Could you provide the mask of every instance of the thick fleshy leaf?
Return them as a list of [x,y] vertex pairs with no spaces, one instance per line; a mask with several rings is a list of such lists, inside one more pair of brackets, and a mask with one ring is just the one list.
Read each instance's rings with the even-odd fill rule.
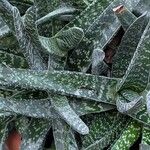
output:
[[143,96],[138,95],[137,93],[131,92],[129,92],[129,94],[127,89],[125,92],[124,90],[124,96],[126,97],[124,97],[120,94],[118,94],[116,102],[117,108],[119,112],[127,114],[137,110],[141,105],[142,107]]
[[81,116],[84,115],[94,113],[98,113],[107,111],[112,110],[116,108],[114,105],[104,104],[106,103],[100,103],[96,102],[88,101],[81,99],[70,98],[69,101],[70,105],[77,114]]
[[53,117],[51,113],[51,104],[49,100],[47,99],[41,99],[37,100],[29,99],[30,100],[24,99],[20,99],[8,98],[4,98],[0,97],[0,110],[2,111],[6,111],[18,114],[27,116],[37,118],[44,118],[49,119]]
[[15,55],[10,53],[5,52],[0,50],[0,56],[1,60],[0,58],[0,63],[6,64],[7,66],[17,68],[28,68],[29,67],[25,59],[26,58],[24,58],[20,56]]
[[43,17],[37,20],[39,21],[35,22],[38,24],[36,25],[41,24],[42,24],[49,21],[52,21],[53,18],[63,15],[75,13],[76,11],[76,9],[74,8],[63,6],[65,7],[61,7],[49,13]]
[[98,49],[94,49],[92,56],[92,69],[91,70],[92,74],[97,75],[107,75],[108,71],[108,65],[103,61],[105,57],[105,55],[104,51]]
[[122,39],[122,41],[120,45],[116,54],[113,59],[113,69],[112,76],[115,77],[123,77],[128,67],[136,49],[144,31],[148,22],[148,19],[146,18],[146,14],[145,14],[136,19],[131,25],[126,32]]
[[[90,36],[91,36],[90,33],[93,35],[95,33],[89,32],[89,28],[93,25],[96,19],[99,19],[99,15],[98,14],[102,13],[102,11],[112,2],[110,1],[98,1],[96,0],[90,5],[74,20],[65,27],[65,29],[69,27],[75,26],[74,25],[83,29],[85,33],[85,35],[84,39],[75,51],[74,50],[69,58],[69,60],[68,65],[73,66],[72,69],[75,70],[79,70],[84,67],[89,65],[89,62],[91,61],[91,57],[90,59],[93,49],[93,46],[91,44],[91,40],[89,40]],[[89,36],[86,35],[86,34],[88,30]],[[87,46],[86,48],[86,52],[85,50],[85,46]],[[96,32],[97,31],[92,31],[94,32]]]
[[[138,15],[139,16],[144,13],[144,12],[149,12],[149,11],[150,9],[150,1],[148,0],[140,0],[137,5],[133,10],[134,14]],[[148,15],[149,17],[149,13],[148,13]]]
[[[120,27],[120,24],[114,13],[112,9],[117,6],[121,3],[128,7],[127,8],[131,9],[132,5],[138,3],[134,1],[127,2],[120,0],[116,0],[112,3],[109,1],[103,0],[105,1],[95,1],[73,21],[66,26],[65,28],[66,28],[74,26],[74,25],[83,29],[85,33],[85,36],[83,41],[78,47],[78,48],[73,51],[70,56],[68,60],[68,65],[70,70],[87,71],[88,68],[91,61],[91,56],[94,49],[94,48],[98,48],[103,49],[110,41],[114,36],[117,32]],[[110,4],[109,8],[107,6]],[[98,14],[102,13],[101,14],[101,15]]]
[[124,30],[126,31],[131,24],[135,21],[137,17],[125,7],[122,5],[121,5],[117,7],[113,9],[113,10],[118,18]]
[[0,18],[0,38],[4,37],[10,33],[10,31],[8,27],[1,17]]
[[73,131],[72,130],[62,119],[58,118],[56,119],[54,119],[53,122],[53,135],[54,137],[56,150],[78,150],[78,146],[77,146]]
[[[13,27],[13,31],[19,43],[19,45],[23,52],[25,57],[31,68],[33,67],[33,69],[36,68],[45,68],[46,70],[46,67],[43,60],[41,55],[39,51],[39,49],[40,49],[44,48],[37,42],[33,41],[28,31],[26,30],[18,9],[17,8],[12,6],[8,1],[4,0],[0,3],[3,10],[4,8],[5,10],[5,12],[9,17],[10,15],[9,19],[11,23],[11,27]],[[33,24],[32,20],[33,15],[30,19],[31,19],[31,23],[27,24],[29,25],[31,25]],[[6,17],[2,15],[5,20]],[[35,13],[31,13],[30,15],[31,15]],[[31,11],[29,11],[29,12],[33,12]],[[29,15],[27,15],[27,16],[28,17]],[[27,12],[28,14],[28,10]]]
[[[119,85],[118,89],[121,90],[126,89],[130,89],[136,92],[142,92],[146,89],[148,82],[149,78],[150,64],[149,57],[150,59],[150,52],[149,48],[150,44],[150,36],[149,38],[150,30],[150,22],[149,22],[142,36],[135,53],[127,70],[125,75]],[[140,71],[140,75],[139,73]]]
[[5,87],[0,87],[0,97],[3,97],[4,98],[12,96],[15,92],[16,94],[16,91],[14,90],[9,90]]
[[9,27],[14,34],[15,29],[13,21],[13,9],[17,7],[13,7],[7,0],[1,0],[0,3],[0,14],[3,19]]
[[143,125],[142,135],[142,139],[140,147],[140,150],[146,150],[150,149],[150,127],[144,126]]
[[140,136],[141,128],[140,124],[135,121],[131,121],[128,125],[122,132],[121,136],[119,138],[112,147],[111,150],[122,150],[129,149],[139,137]]
[[4,148],[4,144],[6,139],[8,135],[8,124],[12,121],[13,117],[11,116],[6,116],[8,115],[4,116],[0,116],[0,150],[3,150]]
[[66,97],[64,97],[57,95],[50,95],[52,106],[61,117],[63,119],[76,131],[79,132],[79,133],[84,135],[89,133],[89,129],[88,128],[85,124],[73,110],[70,106]]
[[[63,1],[57,0],[36,0],[35,3],[34,3],[37,9],[37,17],[38,19],[43,18],[50,13],[50,14],[54,14],[54,11],[56,14],[56,10],[60,8],[70,8],[77,9],[81,11],[84,9],[85,9],[86,5],[82,0],[75,0],[77,1],[71,0],[67,0]],[[61,15],[61,16],[54,20],[55,19],[48,21],[49,22],[43,24],[39,24],[38,29],[40,35],[44,35],[44,36],[48,37],[52,36],[58,32],[56,31],[58,31],[63,28],[64,25],[66,25],[66,16],[68,20],[69,19],[73,19],[75,18],[71,16],[71,18],[64,15]],[[74,14],[75,16],[77,15],[75,14]]]
[[[91,100],[113,104],[115,104],[115,100],[116,86],[120,79],[102,77],[100,76],[96,76],[82,73],[65,71],[52,71],[54,72],[46,71],[37,71],[18,69],[8,68],[1,66],[0,69],[0,86],[4,86],[29,89],[35,88],[34,89],[46,90],[57,93],[61,93],[63,95],[75,96],[79,98],[85,98]],[[39,81],[41,82],[36,82]]]
[[25,122],[21,121],[20,122],[19,126],[21,135],[22,135],[22,139],[21,150],[32,150],[34,149],[39,150],[43,149],[45,140],[45,138],[52,125],[51,120],[34,119],[30,119],[32,120],[30,122],[26,122],[26,125]]
[[33,5],[34,0],[18,0],[20,1],[16,0],[9,0],[12,5],[16,6],[19,10],[22,16],[23,15],[24,15],[27,9]]
[[44,48],[46,49],[48,53],[60,56],[61,57],[63,57],[67,55],[68,50],[70,50],[77,46],[80,42],[82,39],[84,34],[82,29],[76,27],[72,27],[74,28],[71,28],[65,31],[63,31],[57,34],[51,38],[44,37],[40,36],[39,39]]
[[146,101],[147,111],[150,116],[150,91],[148,91],[146,97]]
[[134,119],[144,124],[149,126],[150,124],[150,118],[148,114],[147,109],[145,105],[144,105],[142,106],[138,109],[139,110],[134,111],[130,114],[127,114],[130,116]]
[[82,142],[83,146],[82,149],[87,150],[95,149],[96,150],[103,149],[109,145],[117,136],[122,130],[126,124],[127,122],[127,118],[122,116],[123,115],[117,115],[116,113],[110,112],[109,113],[101,114],[99,114],[92,116],[92,120],[87,123],[89,125],[90,131],[89,135],[82,137]]

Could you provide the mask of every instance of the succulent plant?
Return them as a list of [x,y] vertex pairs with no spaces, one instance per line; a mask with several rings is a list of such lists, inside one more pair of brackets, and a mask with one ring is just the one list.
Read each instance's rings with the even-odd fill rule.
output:
[[5,149],[5,141],[13,130],[17,131],[21,136],[20,150],[42,150],[46,149],[65,150],[124,150],[132,149],[150,150],[150,85],[149,81],[150,73],[150,23],[149,19],[150,5],[150,0],[79,0],[23,0],[19,1],[15,0],[1,0],[0,3],[0,150]]

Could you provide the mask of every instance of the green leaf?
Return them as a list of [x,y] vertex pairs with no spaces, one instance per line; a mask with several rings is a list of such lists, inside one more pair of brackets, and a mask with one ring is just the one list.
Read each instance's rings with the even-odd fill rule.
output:
[[129,27],[136,19],[137,17],[130,11],[125,7],[122,5],[121,5],[117,7],[112,10],[116,13],[115,14],[119,20],[124,30],[126,31]]
[[73,131],[72,130],[62,119],[58,118],[57,118],[53,120],[53,135],[54,137],[56,150],[78,150],[78,146],[77,146]]
[[141,145],[140,146],[141,150],[148,150],[150,147],[150,128],[146,126],[143,126],[142,134],[142,138]]
[[[40,49],[44,48],[40,46],[40,42],[36,42],[32,40],[30,35],[28,31],[24,29],[25,27],[21,17],[18,9],[17,8],[12,6],[9,2],[5,0],[0,3],[3,10],[4,9],[9,9],[5,12],[9,17],[10,15],[9,20],[11,23],[11,27],[13,27],[13,31],[19,43],[20,48],[21,48],[23,53],[24,53],[25,58],[26,58],[29,65],[32,69],[37,68],[46,68],[44,61],[39,51],[39,49]],[[30,17],[31,21],[28,25],[33,25],[33,20],[31,20],[35,17],[31,15],[35,14],[29,9],[30,10],[26,12],[30,14],[26,16],[29,17],[30,15],[33,17]],[[2,18],[6,19],[7,15],[5,18],[5,16]]]
[[125,2],[121,0],[115,0],[112,4],[111,1],[105,1],[107,0],[100,1],[96,0],[98,1],[95,1],[88,7],[74,20],[65,27],[65,29],[69,27],[76,26],[81,28],[84,30],[85,36],[83,40],[84,41],[79,44],[78,48],[73,51],[72,52],[69,57],[68,62],[68,68],[71,70],[81,71],[85,71],[86,72],[90,64],[91,60],[91,56],[94,49],[97,48],[102,49],[107,45],[117,32],[120,27],[120,24],[115,16],[115,15],[112,10],[115,7],[119,5],[122,3],[130,9],[133,6],[130,6],[137,3],[135,1],[131,3],[131,1]]
[[[126,72],[126,73],[118,86],[118,90],[120,91],[124,89],[129,89],[139,93],[144,91],[146,89],[148,82],[149,78],[150,64],[149,57],[150,59],[150,53],[149,49],[150,43],[150,36],[149,38],[150,30],[150,22],[149,22],[142,36],[137,48]],[[139,73],[140,71],[140,75]]]
[[[65,27],[64,28],[63,30],[69,27],[70,27],[74,26],[79,27],[83,29],[85,33],[85,36],[83,42],[81,42],[81,43],[76,50],[73,51],[69,57],[68,64],[69,66],[73,66],[69,69],[79,70],[84,67],[87,67],[89,64],[91,60],[91,58],[90,58],[93,50],[93,46],[91,44],[91,40],[88,38],[93,38],[93,34],[97,31],[98,31],[98,29],[94,31],[89,31],[89,30],[94,24],[97,18],[98,19],[99,19],[99,15],[98,14],[102,13],[107,6],[112,2],[110,1],[105,1],[107,0],[100,1],[96,0],[90,5],[74,20]],[[85,49],[85,45],[86,47],[86,52]]]
[[142,107],[143,96],[140,96],[139,94],[126,90],[125,90],[123,94],[124,94],[125,97],[123,97],[123,95],[119,94],[118,94],[116,102],[117,108],[118,111],[122,113],[129,114],[127,113],[132,113],[132,112],[137,110],[141,105]]
[[19,126],[22,137],[21,150],[25,150],[25,149],[29,150],[33,150],[34,149],[39,150],[43,149],[45,140],[45,138],[52,125],[51,120],[34,119],[30,119],[32,120],[28,123],[27,121],[25,125],[23,121],[20,122]]
[[120,149],[124,150],[128,150],[134,143],[139,137],[140,136],[141,128],[140,124],[139,124],[135,121],[131,121],[128,125],[123,131],[120,137],[119,138],[112,147],[111,150],[122,150]]
[[68,51],[72,49],[78,45],[78,43],[80,43],[82,39],[84,34],[82,29],[76,27],[72,27],[74,28],[71,28],[67,30],[60,32],[51,38],[44,37],[40,36],[39,39],[42,45],[47,51],[49,54],[58,55],[59,57],[63,57],[66,56]]
[[146,101],[147,111],[150,117],[150,91],[148,91],[146,97]]
[[131,116],[133,119],[137,120],[137,121],[149,126],[150,124],[150,117],[149,116],[145,105],[144,105],[142,106],[138,109],[139,110],[134,111],[130,114],[127,115]]
[[121,115],[111,112],[108,113],[100,114],[99,114],[92,116],[92,120],[88,123],[90,130],[90,131],[89,135],[82,137],[82,142],[83,146],[82,149],[87,150],[95,149],[96,150],[103,149],[109,145],[117,136],[122,130],[126,124],[127,123],[126,116],[125,118]]
[[94,49],[92,56],[92,69],[91,70],[92,74],[97,75],[104,75],[104,73],[107,77],[108,71],[108,65],[103,61],[105,57],[105,55],[104,51],[98,49]]
[[124,35],[122,39],[122,41],[116,53],[116,54],[113,59],[113,67],[112,76],[115,77],[123,77],[128,67],[136,49],[141,39],[143,33],[145,29],[148,22],[148,18],[147,20],[146,15],[147,14],[143,15],[138,18],[133,22]]
[[[137,5],[133,10],[134,14],[138,15],[139,16],[144,13],[144,12],[149,12],[149,11],[150,9],[150,1],[148,0],[139,0],[138,4]],[[149,15],[149,13],[148,13],[148,17]]]
[[0,18],[0,38],[4,37],[8,35],[10,31],[8,27],[1,17]]
[[115,106],[103,103],[94,102],[90,101],[88,101],[81,99],[70,98],[69,101],[70,106],[71,106],[76,113],[81,116],[84,115],[94,113],[98,113],[108,111],[116,108]]
[[20,99],[8,98],[4,98],[0,97],[0,109],[1,111],[5,111],[12,112],[13,114],[17,113],[16,114],[24,115],[29,117],[38,118],[44,118],[48,119],[53,118],[53,115],[51,113],[51,104],[49,100],[47,99],[41,99],[37,100],[31,99]]
[[0,3],[0,14],[3,19],[9,27],[12,32],[14,33],[15,29],[13,21],[13,10],[17,7],[12,6],[7,0],[1,0]]
[[50,95],[52,106],[61,117],[63,119],[76,131],[79,132],[79,133],[84,135],[89,133],[89,129],[88,128],[85,124],[73,110],[70,106],[66,97],[64,97],[57,95]]
[[8,68],[1,66],[0,69],[0,85],[3,86],[20,88],[25,89],[36,89],[45,90],[51,92],[60,93],[63,95],[75,96],[79,98],[85,98],[91,100],[108,103],[111,104],[115,104],[115,100],[116,86],[120,79],[102,77],[100,76],[96,76],[82,73],[65,71],[52,71],[54,72],[46,71],[37,71],[27,70]]
[[0,50],[0,59],[1,57],[0,62],[1,63],[8,65],[9,67],[20,68],[25,68],[23,69],[28,68],[28,65],[25,59],[26,58],[24,58],[20,56],[15,55],[10,53],[5,52]]
[[0,116],[0,150],[3,150],[4,148],[4,144],[6,139],[8,135],[8,129],[9,131],[8,126],[8,125],[13,119],[13,117],[11,116],[7,116],[6,114],[6,117],[4,112],[4,116]]
[[37,25],[46,23],[47,22],[53,21],[51,20],[55,18],[56,18],[62,15],[66,15],[75,13],[77,10],[74,8],[63,6],[65,7],[61,7],[51,12],[39,19],[38,20],[36,23],[37,23]]

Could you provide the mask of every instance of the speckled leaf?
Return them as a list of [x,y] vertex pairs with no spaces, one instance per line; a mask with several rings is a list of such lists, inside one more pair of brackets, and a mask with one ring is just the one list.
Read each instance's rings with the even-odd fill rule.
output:
[[32,120],[28,123],[27,121],[26,127],[24,123],[25,122],[21,122],[22,124],[19,125],[20,129],[22,125],[23,126],[22,131],[20,130],[21,131],[22,139],[21,150],[34,150],[32,149],[41,150],[43,148],[45,140],[45,138],[47,134],[47,133],[50,129],[52,124],[50,120],[34,119],[30,119]]
[[75,13],[77,10],[74,8],[63,6],[65,7],[61,7],[49,13],[43,17],[42,17],[39,19],[38,20],[36,23],[38,24],[36,25],[41,24],[42,24],[49,21],[49,22],[52,21],[53,18],[58,17],[62,15],[64,15],[68,14],[66,15],[70,14]]
[[20,1],[16,0],[9,0],[11,4],[17,7],[22,15],[25,14],[26,10],[33,5],[33,1],[35,0],[18,0]]
[[148,91],[146,97],[146,101],[147,111],[150,117],[150,91]]
[[9,30],[10,28],[13,33],[14,33],[15,29],[13,21],[13,9],[14,7],[6,0],[1,0],[0,3],[0,14],[3,19],[9,27]]
[[120,94],[118,94],[116,102],[117,108],[118,111],[125,114],[132,113],[132,112],[137,110],[142,104],[143,97],[137,94],[137,95],[133,92],[128,93],[128,91],[125,92],[124,90],[125,93],[123,94],[127,97],[124,97]]
[[150,124],[150,118],[148,114],[147,109],[145,105],[144,105],[142,106],[138,109],[138,110],[131,113],[132,114],[127,114],[130,116],[134,119],[144,124],[149,126]]
[[117,7],[112,10],[114,11],[122,26],[125,31],[128,29],[131,24],[135,21],[137,17],[130,11],[125,7],[122,5],[121,5]]
[[75,27],[73,27],[69,29],[64,31],[60,32],[51,38],[44,37],[40,36],[39,39],[44,48],[47,50],[47,53],[54,54],[54,55],[58,55],[59,57],[63,57],[67,55],[67,52],[75,47],[80,43],[82,39],[84,34],[82,29]]
[[10,32],[10,31],[8,27],[1,17],[0,18],[0,38],[7,36]]
[[123,131],[120,137],[119,138],[112,147],[111,150],[128,150],[134,143],[139,137],[140,136],[141,128],[140,124],[135,121],[131,121],[128,125]]
[[14,90],[9,90],[5,87],[0,87],[0,97],[6,98],[7,97],[11,96],[15,93],[17,92]]
[[115,77],[123,77],[123,75],[124,75],[135,52],[142,35],[145,29],[148,22],[148,19],[146,18],[146,14],[145,14],[136,19],[131,25],[126,32],[122,39],[122,41],[118,49],[116,54],[113,59],[113,69],[112,76]]
[[[5,13],[8,13],[6,14],[12,17],[9,20],[14,24],[10,26],[14,28],[13,29],[14,33],[19,43],[21,49],[24,54],[24,55],[27,60],[27,61],[31,67],[36,68],[45,68],[46,70],[46,67],[42,58],[41,54],[39,53],[39,49],[40,49],[44,48],[40,46],[41,45],[34,41],[33,41],[28,31],[26,30],[18,9],[17,8],[12,6],[10,3],[5,0],[3,0],[1,5],[0,6],[4,9],[5,9]],[[5,15],[3,18],[5,19]],[[6,9],[7,9],[9,10],[6,11]],[[32,18],[33,17],[29,18],[32,19]],[[34,56],[34,57],[32,56],[33,54]],[[32,21],[31,22],[32,24]]]
[[5,52],[13,54],[19,56],[23,57],[23,55],[21,51],[17,40],[13,34],[8,34],[8,35],[1,38],[0,39],[0,50]]
[[143,125],[142,135],[142,139],[140,147],[140,150],[146,150],[150,149],[150,127],[144,126]]
[[[149,48],[150,44],[150,21],[146,28],[142,36],[135,53],[127,70],[126,73],[121,82],[118,89],[121,90],[126,89],[130,89],[136,92],[142,92],[146,89],[148,82],[149,78],[150,64],[149,57],[150,59],[150,52]],[[140,75],[139,73],[140,71]]]
[[84,135],[89,133],[89,129],[88,128],[85,124],[73,110],[70,106],[66,97],[64,97],[57,95],[50,95],[52,106],[61,117],[63,119],[76,131],[79,132],[79,133]]
[[6,116],[8,115],[4,116],[0,116],[0,150],[3,150],[4,148],[4,143],[8,135],[8,125],[12,120],[13,119],[12,116]]
[[[145,12],[149,12],[150,8],[150,1],[148,0],[140,0],[137,5],[133,10],[134,14],[138,15],[139,16]],[[150,13],[148,13],[148,17],[150,14]]]
[[85,36],[83,41],[78,47],[78,48],[73,51],[70,56],[68,60],[68,65],[70,70],[78,70],[87,71],[87,67],[88,68],[91,61],[91,56],[94,49],[94,48],[98,48],[103,49],[106,44],[108,44],[112,38],[116,33],[120,27],[120,24],[113,11],[111,10],[115,7],[121,4],[126,4],[124,5],[128,7],[127,8],[131,9],[131,6],[137,3],[134,1],[127,2],[120,0],[116,0],[107,8],[106,8],[111,2],[112,1],[108,1],[104,0],[105,1],[95,1],[84,11],[72,22],[64,28],[75,26],[74,25],[83,29],[85,33]]
[[56,119],[54,119],[53,122],[53,135],[54,137],[56,150],[78,150],[78,146],[77,146],[73,131],[72,130],[62,119],[58,118]]
[[[52,14],[57,11],[54,10],[61,8],[70,7],[68,8],[78,9],[82,11],[86,6],[82,0],[75,0],[77,1],[71,0],[61,0],[63,1],[57,0],[36,0],[35,3],[35,4],[37,8],[37,17],[39,20],[42,16],[43,18],[50,13]],[[63,28],[63,27],[66,23],[66,19],[62,19],[66,16],[64,15],[59,16],[61,17],[57,17],[57,20],[53,21],[51,20],[46,23],[42,24],[41,23],[38,27],[38,30],[40,35],[45,35],[46,37],[53,36],[53,33],[57,33],[57,31],[58,31]],[[70,19],[72,20],[74,17]],[[68,16],[67,20],[69,18]]]
[[[127,122],[126,117],[125,118],[121,115],[115,115],[111,112],[112,113],[105,113],[105,115],[100,114],[100,116],[98,115],[93,116],[93,121],[89,124],[90,132],[88,136],[82,137],[83,143],[82,142],[83,146],[82,149],[87,150],[92,150],[90,149],[98,150],[103,149],[109,145],[117,136],[122,130]],[[105,116],[106,115],[108,116]]]
[[[74,25],[83,29],[86,34],[90,26],[92,26],[95,21],[99,16],[98,14],[102,13],[102,11],[112,2],[110,1],[102,1],[94,0],[92,4],[87,7],[79,16],[65,27],[65,29],[69,27],[75,26]],[[85,36],[83,42],[79,45],[77,50],[73,51],[69,59],[68,65],[73,66],[74,70],[77,69],[78,69],[79,71],[80,67],[85,67],[83,66],[85,63],[87,68],[87,63],[89,63],[89,57],[91,56],[93,50],[91,45],[90,47],[91,41],[87,39],[89,38],[85,33]],[[87,47],[85,52],[84,48],[85,49],[85,44]],[[92,34],[91,31],[90,33]],[[87,58],[88,60],[86,60]]]
[[[63,95],[75,96],[79,98],[84,98],[101,102],[107,102],[105,103],[115,104],[115,97],[116,87],[117,83],[121,80],[117,79],[109,78],[98,76],[91,75],[82,73],[65,71],[55,71],[51,72],[45,71],[37,71],[27,70],[8,68],[1,66],[0,69],[0,85],[2,86],[6,85],[9,87],[16,87],[28,89],[34,88],[35,89],[46,90],[57,93],[61,93]],[[39,81],[41,82],[36,82]]]
[[97,75],[106,75],[107,77],[108,69],[109,69],[107,64],[103,61],[105,57],[105,55],[104,51],[98,49],[94,49],[92,56],[92,69],[91,70],[92,74]]
[[70,105],[78,115],[82,115],[94,113],[98,113],[111,110],[116,108],[115,106],[103,103],[94,102],[90,101],[86,101],[82,99],[80,99],[70,98],[69,101]]
[[26,58],[24,58],[20,56],[15,55],[10,53],[5,52],[0,50],[0,56],[1,60],[0,58],[0,63],[6,64],[7,66],[17,68],[28,68],[29,67],[25,59]]
[[49,119],[53,117],[51,113],[51,104],[49,100],[47,99],[41,99],[37,100],[29,99],[20,99],[8,98],[4,98],[0,97],[0,110],[5,111],[6,111],[27,116],[35,118],[44,118]]

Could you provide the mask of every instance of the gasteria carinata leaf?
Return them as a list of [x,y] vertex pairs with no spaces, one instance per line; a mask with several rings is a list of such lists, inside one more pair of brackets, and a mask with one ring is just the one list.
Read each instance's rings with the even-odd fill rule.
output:
[[124,75],[135,52],[144,30],[145,30],[146,26],[148,22],[148,19],[146,18],[146,14],[145,14],[136,19],[131,25],[126,32],[122,39],[122,41],[119,47],[113,60],[113,69],[112,76],[115,77],[123,77],[123,75]]
[[125,149],[129,149],[139,137],[140,135],[141,128],[140,124],[139,124],[135,121],[131,121],[128,125],[126,129],[125,128],[120,137],[115,143],[112,147],[111,150],[116,150]]
[[64,149],[71,150],[78,150],[78,146],[77,146],[73,131],[72,130],[69,125],[66,124],[62,119],[58,118],[56,119],[54,119],[53,122],[53,132],[55,141],[56,149],[57,150],[66,150]]
[[131,24],[136,20],[136,16],[125,7],[122,5],[121,5],[117,7],[113,9],[113,10],[118,18],[124,30],[126,31]]
[[150,128],[149,127],[143,126],[142,133],[142,139],[140,147],[140,150],[148,150],[150,147]]
[[[149,81],[150,73],[150,28],[150,12],[150,4],[148,0],[75,0],[19,0],[1,0],[0,3],[0,123],[1,127],[0,132],[0,150],[6,149],[11,149],[17,146],[22,150],[102,150],[132,149],[138,149],[139,145],[142,150],[150,149],[149,142],[150,113],[149,102],[149,97],[150,85]],[[14,144],[15,138],[12,139],[17,133],[22,140]],[[15,135],[11,132],[15,130]]]
[[79,133],[84,135],[89,133],[89,129],[88,128],[85,124],[72,109],[70,106],[66,97],[64,97],[57,95],[50,95],[52,106],[61,117],[63,119],[76,131],[79,132]]
[[[82,73],[65,71],[52,71],[54,72],[48,71],[36,71],[19,69],[9,68],[2,66],[1,65],[0,76],[0,85],[3,86],[13,87],[25,89],[30,89],[34,88],[35,89],[46,90],[64,95],[69,95],[74,96],[80,98],[85,98],[91,100],[108,103],[113,104],[115,104],[115,95],[117,83],[120,82],[120,79],[102,77],[100,76],[96,76]],[[37,81],[41,81],[42,82],[37,82]]]

